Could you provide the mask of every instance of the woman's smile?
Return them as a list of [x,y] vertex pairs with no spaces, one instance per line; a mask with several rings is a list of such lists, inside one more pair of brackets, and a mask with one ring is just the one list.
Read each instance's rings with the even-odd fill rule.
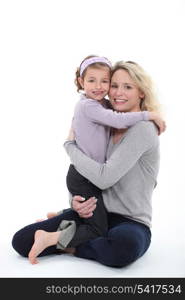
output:
[[117,104],[123,104],[129,101],[125,99],[114,99],[113,101]]

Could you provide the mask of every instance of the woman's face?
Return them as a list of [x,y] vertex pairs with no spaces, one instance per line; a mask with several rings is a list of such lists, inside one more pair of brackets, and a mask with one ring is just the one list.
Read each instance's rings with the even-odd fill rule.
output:
[[111,79],[111,84],[109,92],[109,97],[111,101],[111,103],[113,107],[116,111],[125,112],[135,112],[140,111],[140,104],[141,100],[144,96],[144,95],[139,89],[134,82],[126,70],[120,69],[113,74],[113,75]]

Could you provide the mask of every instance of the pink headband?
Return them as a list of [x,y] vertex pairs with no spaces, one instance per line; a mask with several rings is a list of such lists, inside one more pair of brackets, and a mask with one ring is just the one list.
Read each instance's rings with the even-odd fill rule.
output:
[[80,76],[81,76],[86,68],[90,65],[98,62],[103,63],[107,65],[111,68],[111,63],[108,61],[109,60],[103,57],[93,57],[88,59],[87,59],[81,64],[80,71]]

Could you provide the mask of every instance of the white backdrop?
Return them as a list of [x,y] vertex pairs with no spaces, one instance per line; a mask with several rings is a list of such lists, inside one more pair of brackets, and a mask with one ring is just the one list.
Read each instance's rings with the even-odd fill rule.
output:
[[[142,65],[154,79],[163,108],[167,125],[167,131],[160,137],[161,143],[161,166],[157,186],[153,198],[154,213],[153,218],[153,233],[158,248],[169,254],[169,266],[171,261],[170,255],[179,259],[175,264],[177,268],[177,276],[185,275],[184,210],[185,206],[184,183],[185,152],[184,139],[184,121],[185,99],[184,93],[185,47],[183,42],[185,23],[184,19],[185,11],[185,2],[181,0],[116,0],[112,1],[96,0],[71,0],[65,1],[53,0],[11,1],[0,1],[0,99],[1,103],[0,110],[0,199],[1,207],[0,228],[2,245],[10,244],[13,233],[21,227],[45,215],[46,211],[55,211],[68,206],[68,194],[65,181],[69,160],[63,148],[63,143],[68,133],[75,103],[79,99],[74,83],[74,75],[76,68],[84,57],[91,54],[103,55],[109,58],[113,63],[118,60],[133,60]],[[1,253],[1,262],[5,254]],[[169,276],[174,274],[169,272]]]

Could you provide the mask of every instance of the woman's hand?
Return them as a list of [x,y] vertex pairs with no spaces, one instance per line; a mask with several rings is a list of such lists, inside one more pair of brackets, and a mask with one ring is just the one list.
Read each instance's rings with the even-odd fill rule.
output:
[[83,200],[85,199],[80,196],[74,196],[72,200],[72,208],[78,213],[80,217],[84,218],[88,218],[92,216],[93,214],[94,209],[95,211],[97,199],[94,197],[89,198],[87,201],[85,201]]
[[67,139],[67,141],[74,141],[75,140],[75,136],[74,131],[72,127],[73,126],[71,126]]
[[157,126],[159,130],[159,135],[166,130],[166,124],[164,120],[160,117],[159,113],[153,112],[149,112],[149,120],[152,120]]

